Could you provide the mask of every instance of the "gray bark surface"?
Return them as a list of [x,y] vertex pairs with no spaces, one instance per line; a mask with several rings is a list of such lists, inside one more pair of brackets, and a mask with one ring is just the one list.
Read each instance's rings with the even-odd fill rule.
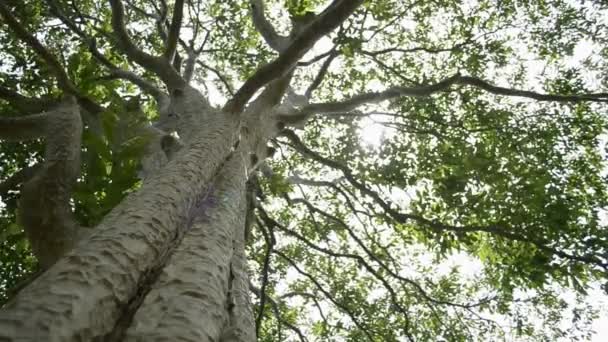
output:
[[234,272],[231,262],[237,252],[243,254],[244,246],[238,237],[243,235],[245,211],[245,168],[242,157],[235,152],[224,166],[208,195],[193,210],[192,224],[181,242],[174,252],[135,316],[124,341],[159,341],[164,340],[197,341],[218,341],[229,317],[230,308],[234,306],[231,291],[234,291]]
[[[133,193],[109,213],[89,237],[79,242],[77,246],[21,292],[0,311],[0,339],[11,341],[82,341],[103,340],[113,334],[124,314],[133,308],[133,298],[137,298],[138,292],[155,282],[162,267],[185,232],[194,214],[198,216],[195,209],[204,199],[219,170],[223,167],[237,139],[238,123],[235,116],[219,113],[211,114],[215,120],[198,123],[197,127],[193,127],[193,137],[186,147],[179,151],[174,159],[148,180],[139,191]],[[187,99],[185,103],[198,103]],[[145,297],[146,290],[138,295]]]

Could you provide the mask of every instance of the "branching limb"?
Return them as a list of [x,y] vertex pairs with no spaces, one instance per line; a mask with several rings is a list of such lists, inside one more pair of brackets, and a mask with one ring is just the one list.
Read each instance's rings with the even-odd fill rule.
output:
[[585,101],[596,102],[608,102],[608,93],[585,94],[571,95],[545,94],[529,91],[495,86],[486,81],[478,78],[456,74],[432,85],[408,87],[394,87],[381,92],[372,92],[358,95],[342,101],[322,103],[314,103],[304,107],[298,113],[291,115],[284,115],[280,117],[281,121],[294,124],[305,121],[314,114],[328,114],[351,111],[362,105],[376,103],[391,99],[405,96],[414,97],[425,97],[441,91],[448,91],[452,85],[463,85],[476,87],[497,95],[529,98],[538,101],[561,102],[581,102]]
[[375,191],[367,187],[363,182],[359,181],[347,166],[335,161],[322,156],[308,148],[293,131],[285,129],[282,134],[288,138],[293,145],[294,149],[306,156],[324,165],[342,172],[346,180],[355,188],[363,194],[369,197],[382,208],[387,217],[399,223],[405,224],[411,220],[436,232],[453,232],[456,234],[464,234],[476,232],[483,232],[506,239],[530,244],[541,250],[567,260],[595,265],[604,269],[608,269],[608,264],[596,255],[592,254],[577,255],[549,246],[547,242],[536,238],[527,236],[523,233],[517,233],[512,229],[503,225],[497,224],[485,226],[461,226],[445,224],[435,220],[431,220],[419,215],[401,212],[393,207],[389,201],[385,200]]
[[166,50],[163,56],[169,61],[173,61],[176,51],[180,31],[182,24],[183,12],[184,4],[184,0],[176,0],[174,6],[173,15],[167,39]]
[[41,113],[39,114],[35,114],[18,117],[8,117],[0,116],[0,139],[8,141],[18,141],[29,140],[39,138],[45,134],[48,117],[48,113]]
[[85,96],[83,96],[69,78],[62,65],[50,51],[15,18],[8,7],[4,3],[0,3],[0,14],[8,26],[15,32],[16,36],[33,49],[40,58],[46,62],[49,69],[54,75],[57,80],[59,88],[68,94],[75,96],[78,100],[81,106],[87,111],[92,114],[97,114],[104,110],[101,107]]
[[342,303],[337,301],[332,294],[327,291],[318,280],[318,279],[302,269],[298,264],[280,250],[276,250],[275,254],[279,256],[285,260],[292,267],[300,274],[305,277],[315,285],[315,286],[334,306],[347,315],[357,328],[366,336],[369,341],[376,341],[373,337],[370,332],[356,316],[347,306]]
[[82,124],[76,100],[72,97],[68,97],[56,109],[40,115],[45,117],[44,134],[46,138],[45,159],[37,173],[22,185],[18,211],[18,220],[23,227],[30,242],[34,253],[43,268],[48,268],[73,247],[81,235],[81,231],[73,216],[70,201],[72,190],[80,173],[80,161]]
[[306,106],[301,109],[295,114],[283,115],[279,117],[281,121],[292,124],[295,124],[306,121],[312,114],[326,114],[346,112],[351,111],[364,104],[375,103],[394,98],[404,96],[427,96],[433,93],[446,89],[455,83],[458,75],[446,79],[438,83],[429,86],[411,87],[407,88],[403,87],[395,87],[382,92],[374,92],[358,95],[344,101],[321,103],[314,103]]
[[131,58],[137,63],[146,69],[157,74],[170,89],[174,89],[183,87],[185,82],[167,59],[163,57],[152,56],[141,50],[132,42],[127,32],[125,25],[125,17],[124,8],[121,0],[109,0],[112,10],[112,26],[113,30],[116,35],[116,44],[122,49],[125,54]]
[[67,17],[63,11],[59,8],[55,2],[51,0],[46,0],[54,16],[56,17],[74,33],[86,44],[88,49],[92,56],[108,69],[110,74],[106,79],[113,79],[117,78],[127,80],[138,86],[142,91],[149,94],[155,98],[160,108],[167,106],[169,101],[168,95],[158,88],[156,85],[149,81],[130,71],[119,68],[97,49],[95,40],[78,27],[75,22]]
[[[353,260],[363,267],[379,281],[380,281],[389,294],[393,304],[404,316],[406,323],[405,331],[407,331],[407,325],[409,325],[410,319],[409,314],[399,301],[397,293],[385,278],[378,270],[367,262],[364,258],[359,255],[351,253],[345,253],[335,252],[328,248],[324,248],[319,246],[300,234],[286,227],[271,219],[264,210],[260,208],[261,212],[260,217],[265,221],[268,226],[276,227],[285,233],[297,239],[310,248],[316,251],[334,258],[344,258]],[[305,199],[304,201],[310,205]]]
[[[276,318],[279,323],[283,324],[298,335],[299,339],[303,342],[307,342],[307,339],[300,329],[289,322],[282,317],[280,311],[278,303],[271,297],[265,294],[266,299],[271,305],[274,314]],[[253,284],[249,282],[249,288],[258,298],[262,298],[262,293],[261,289],[257,287]]]
[[56,100],[49,98],[30,98],[22,95],[15,91],[5,87],[0,86],[0,98],[6,101],[13,107],[20,112],[24,114],[36,113],[41,112],[51,107],[55,104],[57,104]]
[[251,98],[257,91],[271,81],[284,75],[291,70],[300,58],[306,54],[320,38],[328,34],[341,24],[345,20],[363,3],[363,0],[334,0],[322,13],[307,26],[292,40],[290,44],[274,61],[259,68],[241,87],[224,107],[225,111],[236,113],[240,113]]
[[77,95],[78,91],[67,75],[63,67],[53,54],[37,39],[15,18],[5,3],[0,3],[0,13],[4,21],[17,36],[29,46],[46,62],[49,69],[55,76],[61,89],[73,95]]
[[276,31],[272,25],[268,20],[265,15],[265,11],[264,0],[250,0],[250,3],[252,11],[252,18],[254,26],[258,31],[269,46],[276,51],[283,51],[286,47],[288,43],[288,38],[284,36],[279,35]]
[[[392,269],[384,262],[357,236],[352,228],[343,220],[313,205],[309,201],[299,198],[295,199],[291,199],[291,203],[296,204],[300,203],[305,205],[309,211],[319,214],[328,219],[336,223],[348,232],[349,235],[364,252],[367,256],[377,264],[389,275],[394,278],[413,287],[421,295],[423,299],[433,304],[450,306],[468,309],[479,305],[479,303],[467,304],[458,303],[442,300],[433,299],[420,284],[413,280],[402,276]],[[377,272],[376,268],[368,264],[362,256],[342,253],[336,253],[326,249],[325,253],[334,253],[336,257],[345,257],[358,259],[360,263],[363,263],[366,269],[387,287],[388,281],[381,279],[383,277]],[[293,236],[296,232],[290,231],[289,233]],[[297,237],[299,239],[305,239],[303,236]],[[488,300],[484,300],[480,303],[486,303]],[[319,248],[310,247],[321,251]],[[306,243],[310,244],[311,242]]]

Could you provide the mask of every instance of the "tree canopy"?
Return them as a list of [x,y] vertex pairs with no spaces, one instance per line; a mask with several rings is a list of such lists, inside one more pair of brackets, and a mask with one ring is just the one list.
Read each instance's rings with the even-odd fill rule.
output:
[[[168,57],[212,103],[229,111],[240,111],[279,70],[294,76],[279,109],[283,124],[280,135],[272,140],[272,153],[249,178],[248,195],[255,209],[247,218],[252,224],[247,241],[252,296],[256,299],[256,325],[259,341],[421,341],[528,340],[587,339],[598,308],[588,304],[587,292],[599,283],[608,292],[608,246],[606,149],[608,117],[608,6],[601,1],[438,0],[316,1],[135,0],[29,1],[6,0],[0,3],[0,118],[6,120],[48,109],[66,94],[74,95],[83,111],[82,170],[70,199],[79,225],[93,227],[124,198],[142,184],[141,166],[150,137],[137,127],[158,120],[166,86],[178,82],[172,73],[153,73],[157,55]],[[24,279],[39,269],[17,215],[19,185],[41,166],[46,140],[1,143],[0,194],[0,301],[6,301]],[[144,54],[124,53],[136,45]],[[299,60],[292,72],[290,60]]]

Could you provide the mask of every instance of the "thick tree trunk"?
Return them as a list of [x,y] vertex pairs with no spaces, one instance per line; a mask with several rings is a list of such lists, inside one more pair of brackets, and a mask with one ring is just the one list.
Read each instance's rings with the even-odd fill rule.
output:
[[238,286],[237,271],[242,271],[233,266],[237,257],[245,251],[243,245],[245,209],[245,166],[241,157],[234,153],[226,163],[205,200],[197,204],[191,227],[175,250],[142,304],[138,309],[127,331],[125,341],[177,340],[184,341],[219,341],[224,329],[229,323],[230,316],[235,308],[234,287]]
[[[249,163],[249,151],[255,150],[258,140],[247,139],[236,147],[241,131],[237,116],[204,108],[204,119],[189,128],[189,139],[173,160],[146,181],[141,189],[127,197],[94,229],[93,233],[22,291],[0,311],[0,340],[15,341],[229,341],[254,341],[255,335],[247,286],[248,282],[244,249],[245,185]],[[196,99],[184,98],[182,112],[193,112],[201,109]]]

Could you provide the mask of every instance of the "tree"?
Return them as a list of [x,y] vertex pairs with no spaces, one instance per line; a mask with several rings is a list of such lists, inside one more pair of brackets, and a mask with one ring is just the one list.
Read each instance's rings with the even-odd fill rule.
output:
[[[604,219],[607,202],[605,145],[608,53],[607,7],[600,3],[561,1],[368,1],[356,0],[222,1],[166,0],[6,1],[0,3],[2,49],[0,123],[2,166],[1,267],[4,304],[0,313],[0,338],[10,341],[255,341],[306,340],[395,341],[589,338],[589,325],[597,313],[584,302],[590,287],[607,281],[608,233]],[[376,143],[361,142],[362,132],[378,135]],[[578,299],[569,302],[559,295],[567,289]]]

